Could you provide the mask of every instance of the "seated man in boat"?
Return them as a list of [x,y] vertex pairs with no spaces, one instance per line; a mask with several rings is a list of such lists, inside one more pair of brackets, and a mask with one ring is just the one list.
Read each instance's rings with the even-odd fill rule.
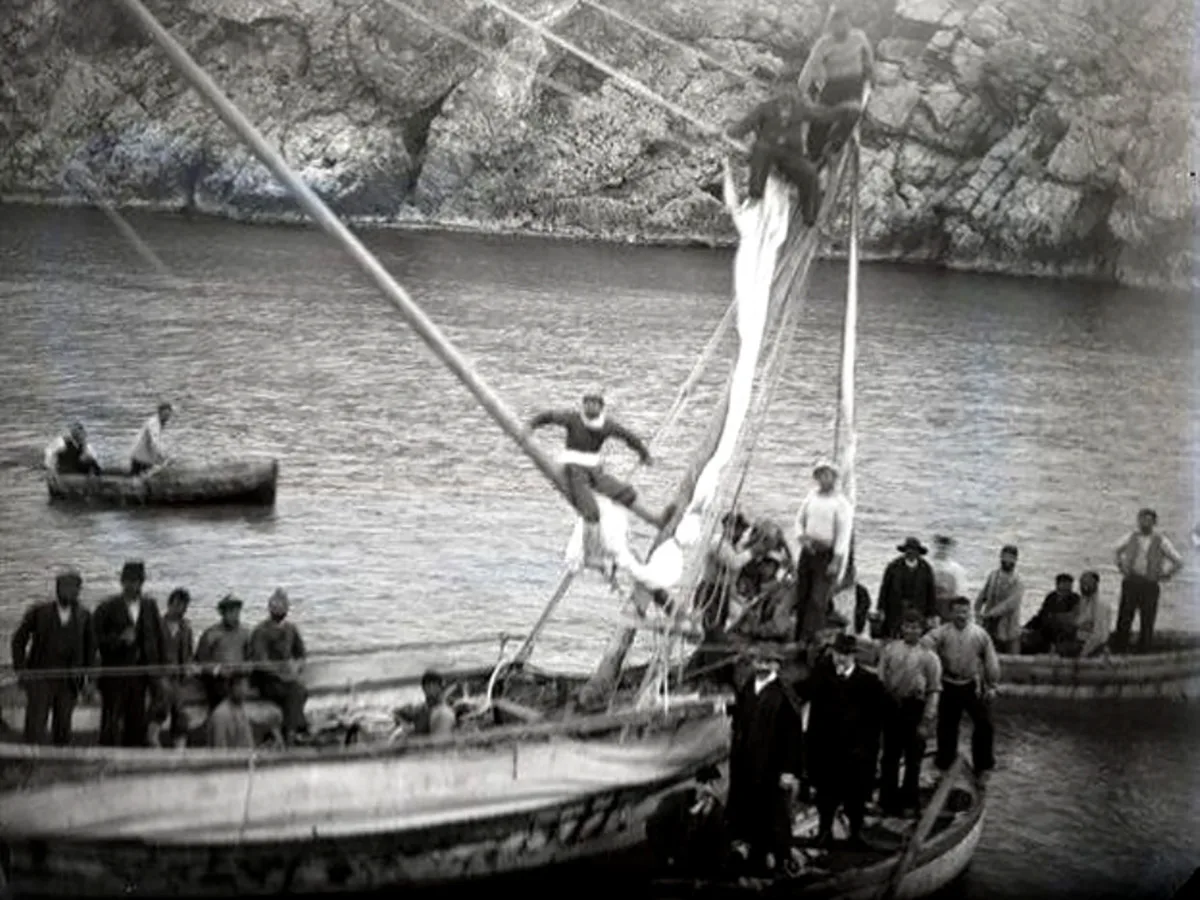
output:
[[1091,569],[1081,574],[1079,581],[1080,600],[1075,621],[1075,640],[1061,644],[1059,651],[1061,655],[1086,658],[1108,651],[1107,643],[1112,629],[1112,609],[1099,596],[1100,575]]
[[800,207],[805,224],[810,227],[815,224],[821,203],[821,192],[816,168],[805,156],[805,127],[811,121],[822,119],[833,120],[848,113],[844,110],[815,108],[795,87],[789,87],[753,109],[726,132],[730,138],[738,139],[754,131],[755,137],[750,153],[748,195],[751,201],[761,200],[771,168],[798,189]]
[[72,424],[67,432],[56,439],[47,447],[44,457],[44,466],[48,473],[68,475],[101,475],[102,471],[88,443],[86,431],[82,423],[77,422]]
[[210,714],[206,724],[206,742],[208,747],[226,749],[254,749],[255,743],[252,728],[244,705],[247,692],[248,682],[244,674],[237,673],[223,678],[222,692],[224,696],[222,700]]
[[721,531],[716,535],[705,559],[705,570],[693,597],[693,608],[701,612],[704,631],[709,632],[718,632],[724,629],[727,622],[733,593],[741,568],[751,560],[751,554],[744,544],[751,530],[750,525],[742,513],[730,511],[723,516],[721,522]]
[[1022,653],[1033,654],[1058,653],[1059,644],[1076,641],[1076,619],[1081,597],[1073,591],[1074,577],[1067,573],[1057,575],[1055,590],[1047,594],[1038,613],[1024,625],[1021,640]]
[[222,598],[217,605],[220,622],[211,626],[203,632],[198,640],[193,661],[201,667],[201,680],[204,686],[210,711],[223,700],[228,683],[227,677],[232,672],[244,671],[253,658],[251,633],[240,624],[240,615],[243,604],[240,598],[230,594]]
[[411,726],[411,733],[420,736],[436,736],[451,734],[457,725],[457,716],[446,700],[446,687],[443,675],[433,670],[428,670],[422,675],[421,686],[424,696],[424,702],[394,709],[393,715],[398,725],[403,722]]
[[[601,391],[592,389],[583,396],[580,410],[550,410],[535,415],[526,426],[530,432],[549,425],[561,426],[566,432],[565,450],[561,457],[571,502],[586,523],[593,526],[599,524],[600,514],[594,494],[599,493],[626,507],[632,508],[637,500],[636,489],[603,471],[599,453],[609,438],[616,438],[624,442],[640,456],[643,465],[652,465],[653,459],[644,442],[634,433],[606,415],[605,401]],[[662,528],[675,510],[669,506],[657,520]]]
[[165,463],[167,458],[162,441],[162,432],[172,416],[173,408],[169,402],[159,403],[156,413],[143,423],[131,451],[131,460],[130,464],[131,474],[135,476]]
[[829,20],[829,31],[818,39],[811,53],[813,63],[799,89],[804,97],[809,97],[817,83],[823,84],[817,97],[821,109],[852,110],[852,115],[841,115],[830,121],[815,120],[808,132],[808,157],[816,166],[822,166],[828,161],[851,131],[860,111],[864,89],[874,78],[874,54],[870,41],[863,31],[851,27],[845,9],[836,9]]
[[277,588],[268,601],[268,617],[251,632],[251,651],[254,662],[270,664],[271,668],[255,670],[251,680],[262,698],[276,704],[283,714],[281,736],[284,745],[293,744],[297,736],[307,734],[308,726],[304,711],[308,692],[300,679],[307,650],[298,629],[291,621],[286,621],[289,609],[289,599],[285,591]]

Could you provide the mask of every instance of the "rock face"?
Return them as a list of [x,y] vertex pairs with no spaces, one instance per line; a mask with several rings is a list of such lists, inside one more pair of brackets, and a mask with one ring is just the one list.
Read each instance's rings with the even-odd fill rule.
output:
[[[612,77],[481,0],[151,0],[150,8],[319,193],[344,215],[377,221],[519,230],[633,240],[730,239],[734,231],[719,201],[721,147],[695,127],[631,94]],[[1193,8],[1186,0],[861,0],[851,11],[877,45],[878,79],[864,128],[863,239],[867,254],[1018,273],[1092,276],[1125,282],[1189,286],[1193,274],[1192,215],[1197,189],[1188,153],[1198,119],[1189,84]],[[174,72],[165,58],[111,0],[6,0],[0,4],[0,195],[45,201],[102,196],[114,202],[190,209],[241,218],[282,219],[298,214],[286,194]],[[511,8],[655,91],[705,124],[726,125],[764,96],[777,73],[798,70],[825,11],[818,0],[610,0],[599,8],[584,0],[506,0]],[[675,45],[641,34],[605,10],[640,20],[675,39]],[[679,43],[726,63],[715,67]]]

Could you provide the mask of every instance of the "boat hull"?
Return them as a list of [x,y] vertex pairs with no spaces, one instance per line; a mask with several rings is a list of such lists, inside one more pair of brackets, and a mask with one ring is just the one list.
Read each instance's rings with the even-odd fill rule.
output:
[[[9,882],[16,896],[210,896],[353,892],[399,887],[435,887],[562,866],[616,853],[632,860],[645,842],[645,824],[664,796],[691,780],[701,767],[720,762],[728,753],[729,723],[710,708],[637,727],[633,740],[621,741],[626,726],[585,741],[557,737],[499,742],[494,732],[482,746],[438,747],[436,743],[318,760],[221,761],[209,772],[197,756],[148,751],[126,752],[157,761],[123,773],[114,755],[95,752],[92,772],[76,767],[69,777],[24,786],[0,796],[6,812],[0,827]],[[201,751],[198,756],[220,757],[219,751]]]
[[275,460],[260,461],[238,461],[191,465],[173,465],[147,476],[117,475],[47,475],[47,487],[51,503],[106,508],[147,507],[189,507],[219,505],[246,505],[269,506],[275,503],[279,463]]

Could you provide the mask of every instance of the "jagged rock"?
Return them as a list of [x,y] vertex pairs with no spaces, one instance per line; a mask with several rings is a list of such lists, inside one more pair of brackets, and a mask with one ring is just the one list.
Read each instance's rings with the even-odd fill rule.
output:
[[[342,212],[372,219],[581,234],[618,239],[731,238],[733,231],[718,199],[722,146],[708,131],[728,125],[766,95],[774,78],[798,70],[827,7],[823,0],[607,0],[618,10],[753,75],[748,81],[675,46],[638,33],[576,0],[508,0],[519,9],[689,112],[701,130],[617,86],[612,77],[538,37],[480,0],[403,0],[487,51],[481,54],[385,2],[364,7],[356,0],[149,0],[152,9],[315,188]],[[863,0],[851,13],[877,44],[877,81],[864,128],[862,203],[865,252],[1018,272],[1090,274],[1139,282],[1187,284],[1193,276],[1192,213],[1200,191],[1189,167],[1189,146],[1200,137],[1200,110],[1190,97],[1192,7],[1183,0]],[[0,4],[0,196],[77,197],[96,190],[115,202],[196,208],[246,218],[294,217],[294,203],[182,81],[139,29],[112,4],[85,0],[8,0]],[[566,96],[536,80],[535,73],[569,86]]]

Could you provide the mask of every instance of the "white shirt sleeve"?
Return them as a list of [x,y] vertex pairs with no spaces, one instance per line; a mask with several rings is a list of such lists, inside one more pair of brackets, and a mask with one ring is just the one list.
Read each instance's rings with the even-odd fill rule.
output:
[[65,440],[60,436],[50,443],[47,447],[44,453],[43,463],[47,471],[54,472],[56,465],[56,458],[59,452],[65,448]]

